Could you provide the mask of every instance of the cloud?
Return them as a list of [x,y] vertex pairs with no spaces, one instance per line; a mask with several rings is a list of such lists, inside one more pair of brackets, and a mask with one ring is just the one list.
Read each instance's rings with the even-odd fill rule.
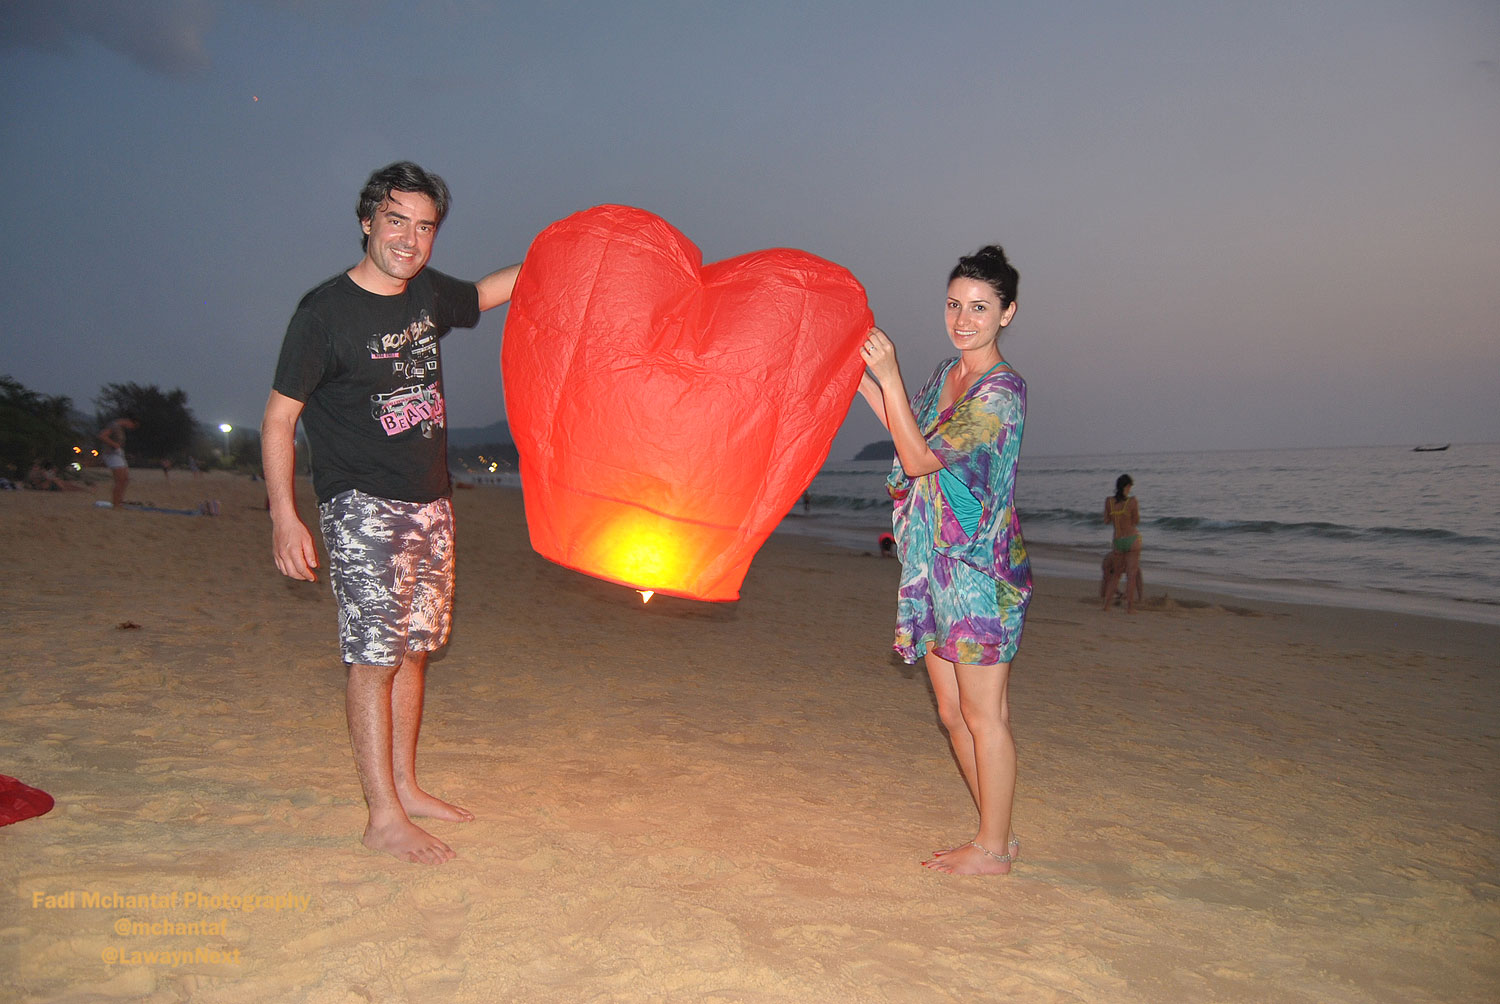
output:
[[86,37],[128,57],[150,70],[172,76],[188,75],[205,69],[211,64],[204,39],[214,20],[215,10],[212,0],[49,0],[44,4],[23,0],[0,1],[0,47],[32,48],[55,52],[66,52],[77,37]]

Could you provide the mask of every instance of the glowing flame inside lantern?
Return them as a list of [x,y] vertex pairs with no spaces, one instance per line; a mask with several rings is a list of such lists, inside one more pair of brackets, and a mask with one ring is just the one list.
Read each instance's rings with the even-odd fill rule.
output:
[[658,587],[675,582],[681,574],[684,556],[683,543],[672,522],[654,514],[639,510],[627,510],[597,536],[590,562],[604,577],[630,586],[645,594],[653,593]]
[[742,553],[730,561],[720,557],[736,540],[738,530],[586,493],[558,492],[556,497],[572,503],[528,510],[528,522],[534,535],[544,531],[566,541],[566,547],[552,555],[558,562],[641,592],[664,593],[693,598],[736,599],[733,589],[743,578],[752,552]]

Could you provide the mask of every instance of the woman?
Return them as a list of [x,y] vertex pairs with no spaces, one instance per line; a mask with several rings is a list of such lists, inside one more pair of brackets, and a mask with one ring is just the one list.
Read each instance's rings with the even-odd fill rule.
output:
[[952,750],[979,811],[979,828],[973,840],[929,857],[924,866],[951,874],[1005,874],[1019,854],[1019,842],[1010,830],[1017,758],[1009,723],[1008,678],[1031,593],[1031,573],[1013,503],[1013,487],[1025,415],[1025,383],[1002,358],[997,339],[1015,315],[1018,274],[997,245],[960,260],[948,279],[946,333],[960,355],[942,362],[913,400],[909,401],[891,340],[878,328],[872,328],[861,351],[868,370],[859,389],[892,436],[898,454],[887,487],[895,500],[894,529],[902,568],[894,649],[910,664],[923,657]]
[[1127,613],[1133,613],[1133,602],[1143,591],[1139,566],[1139,559],[1142,541],[1138,528],[1140,518],[1137,500],[1131,496],[1134,481],[1129,474],[1123,474],[1117,479],[1114,496],[1105,498],[1103,521],[1113,524],[1113,536],[1112,553],[1114,574],[1105,573],[1111,588],[1101,590],[1103,609],[1107,610],[1119,575],[1124,574],[1126,578],[1125,596]]
[[124,416],[115,419],[97,433],[97,438],[104,443],[107,448],[103,455],[103,462],[111,472],[113,483],[111,500],[114,507],[122,506],[129,479],[129,470],[124,450],[127,431],[132,431],[138,428],[138,423],[132,418]]

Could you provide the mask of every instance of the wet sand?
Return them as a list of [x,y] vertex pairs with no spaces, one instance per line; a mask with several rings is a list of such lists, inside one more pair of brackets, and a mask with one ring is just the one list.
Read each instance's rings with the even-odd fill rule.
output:
[[1021,768],[1015,818],[1023,856],[1008,879],[953,878],[918,867],[927,852],[971,837],[975,814],[942,737],[925,675],[888,654],[897,564],[788,534],[768,541],[734,605],[653,599],[550,565],[529,551],[519,493],[491,488],[458,492],[459,590],[453,642],[431,665],[420,764],[428,788],[475,811],[477,822],[429,824],[460,856],[444,866],[409,865],[360,846],[365,813],[348,748],[329,588],[282,579],[270,561],[263,486],[240,477],[137,474],[129,496],[173,508],[220,499],[216,518],[93,509],[105,486],[86,493],[0,493],[6,669],[0,685],[0,770],[55,796],[51,814],[1,828],[0,980],[17,1001],[802,1002],[1458,1002],[1500,997],[1500,723],[1500,629],[1480,625],[1153,591],[1136,615],[1097,611],[1093,582],[1042,579],[1013,672],[1012,701]]

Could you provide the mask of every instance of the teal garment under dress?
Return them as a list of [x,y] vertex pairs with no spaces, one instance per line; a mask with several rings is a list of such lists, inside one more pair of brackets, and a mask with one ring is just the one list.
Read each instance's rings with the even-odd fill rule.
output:
[[[936,656],[955,663],[987,665],[1011,661],[1017,650],[1032,589],[1031,571],[1013,501],[1015,477],[1025,417],[1026,385],[1006,364],[985,374],[964,396],[942,411],[937,403],[947,376],[957,359],[942,362],[913,400],[913,410],[926,441],[943,466],[939,472],[908,479],[897,459],[886,485],[895,502],[893,528],[902,565],[894,649],[909,664],[924,657],[929,647]],[[958,511],[966,496],[979,506],[979,516],[969,529]],[[946,488],[944,474],[955,480]]]
[[959,478],[944,467],[937,472],[942,493],[966,534],[971,537],[976,533],[983,508],[982,504]]

